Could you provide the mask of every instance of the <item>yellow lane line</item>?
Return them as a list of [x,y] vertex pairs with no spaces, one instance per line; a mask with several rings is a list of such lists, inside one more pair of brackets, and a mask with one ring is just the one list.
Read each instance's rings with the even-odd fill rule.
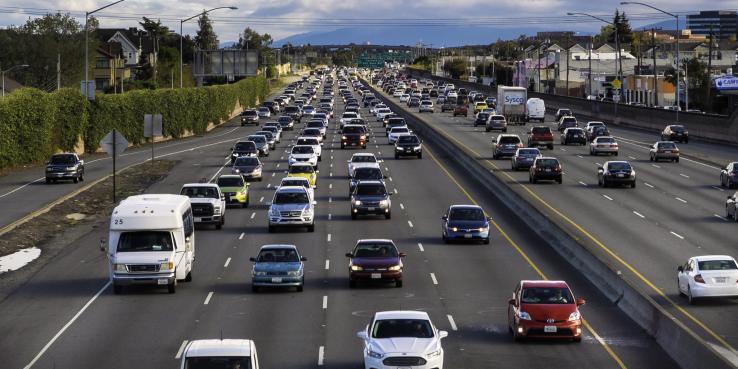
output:
[[[508,243],[509,245],[513,247],[526,262],[530,266],[534,269],[541,279],[547,280],[549,279],[542,271],[521,248],[499,225],[496,221],[492,220],[490,221]],[[581,319],[584,325],[602,346],[608,354],[617,364],[620,368],[625,369],[627,368],[620,358],[585,319]],[[474,205],[480,206],[474,198],[469,193],[454,177],[440,161],[436,157],[426,146],[425,151],[447,176],[462,192]],[[485,216],[487,215],[485,210]]]

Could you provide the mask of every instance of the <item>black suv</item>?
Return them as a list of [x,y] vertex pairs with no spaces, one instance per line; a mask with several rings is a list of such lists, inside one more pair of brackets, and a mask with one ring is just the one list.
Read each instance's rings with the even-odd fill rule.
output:
[[351,215],[352,219],[356,219],[360,215],[366,214],[383,215],[387,219],[391,219],[391,202],[390,197],[391,193],[388,192],[383,181],[377,180],[368,180],[364,181],[359,181],[355,186],[351,195]]
[[661,141],[671,141],[683,143],[688,143],[689,137],[689,132],[685,129],[683,125],[667,125],[661,134]]
[[350,178],[349,185],[349,196],[350,196],[358,182],[364,180],[375,180],[384,181],[385,176],[382,173],[380,168],[374,167],[357,167],[353,172]]
[[490,114],[481,112],[477,114],[474,123],[474,127],[478,126],[476,125],[481,125],[486,127],[487,121],[489,117],[489,115]]
[[562,145],[567,145],[576,143],[577,144],[586,145],[587,141],[586,140],[586,136],[585,131],[581,128],[574,127],[570,128],[566,128],[563,132],[560,137]]
[[84,180],[84,161],[80,159],[75,153],[60,153],[52,156],[50,160],[46,162],[45,176],[45,180],[47,184],[61,180],[71,180],[75,183]]
[[238,141],[232,149],[231,157],[230,159],[232,164],[235,162],[237,158],[244,156],[259,156],[259,151],[255,142],[251,141]]
[[418,159],[422,159],[422,142],[416,135],[410,134],[412,135],[405,135],[399,136],[395,144],[395,159],[399,159],[400,156],[417,156]]
[[245,126],[247,124],[251,124],[258,125],[259,123],[259,119],[257,111],[254,109],[245,109],[241,114],[241,126]]
[[287,106],[284,110],[284,115],[289,116],[294,121],[300,122],[302,117],[302,112],[300,107],[296,106]]

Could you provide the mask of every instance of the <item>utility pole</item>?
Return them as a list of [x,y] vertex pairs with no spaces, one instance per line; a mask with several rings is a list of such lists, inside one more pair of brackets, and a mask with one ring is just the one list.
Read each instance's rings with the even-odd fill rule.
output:
[[540,43],[537,51],[538,53],[537,63],[538,75],[538,91],[540,94],[541,90],[541,67],[540,63],[541,59],[541,49],[543,45],[544,44]]
[[566,64],[566,81],[565,85],[566,89],[566,96],[569,96],[569,64],[571,43],[568,39],[567,41],[568,41],[566,52],[566,59],[567,57]]
[[707,112],[712,111],[711,106],[711,93],[710,95],[712,81],[711,76],[712,57],[713,51],[713,38],[714,40],[713,31],[713,26],[710,24],[709,45],[708,67],[707,70],[707,80],[705,84],[705,103],[704,110]]
[[592,84],[592,50],[594,45],[593,44],[593,37],[595,36],[591,36],[591,37],[588,49],[588,68],[589,70],[588,75],[589,95],[593,95]]
[[61,83],[60,64],[60,53],[58,53],[57,58],[57,63],[56,67],[57,71],[57,89],[58,91],[61,87]]
[[658,100],[658,80],[656,60],[656,55],[655,32],[655,28],[651,28],[652,54],[653,65],[654,85],[654,101],[652,105],[653,106],[659,105]]

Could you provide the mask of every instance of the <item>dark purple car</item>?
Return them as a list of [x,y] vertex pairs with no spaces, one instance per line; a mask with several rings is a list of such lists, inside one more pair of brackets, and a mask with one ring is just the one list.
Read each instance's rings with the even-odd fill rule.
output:
[[394,282],[396,287],[402,287],[402,274],[403,264],[400,258],[405,257],[405,253],[399,252],[392,240],[384,239],[365,239],[358,241],[353,251],[345,255],[350,258],[349,273],[349,287],[355,287],[358,281]]

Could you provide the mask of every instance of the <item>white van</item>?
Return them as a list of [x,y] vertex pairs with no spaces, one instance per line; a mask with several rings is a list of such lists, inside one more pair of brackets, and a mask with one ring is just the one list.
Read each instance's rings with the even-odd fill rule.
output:
[[[128,197],[115,208],[111,216],[108,243],[109,271],[115,294],[121,294],[123,286],[138,284],[166,286],[169,293],[175,293],[177,281],[191,281],[195,250],[194,220],[190,200],[187,196],[166,194],[148,194]],[[104,241],[101,241],[101,249],[105,249]]]
[[544,100],[537,98],[529,98],[526,103],[527,113],[526,115],[527,121],[538,120],[543,123],[545,119],[545,112],[546,112]]
[[252,340],[244,339],[207,339],[205,340],[193,340],[187,345],[182,354],[181,369],[203,368],[214,369],[230,369],[234,368],[249,369],[259,369],[259,362],[256,348]]

